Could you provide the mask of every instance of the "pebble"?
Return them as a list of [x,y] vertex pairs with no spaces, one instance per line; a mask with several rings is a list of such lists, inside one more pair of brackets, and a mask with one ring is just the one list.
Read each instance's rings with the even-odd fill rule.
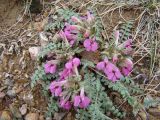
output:
[[0,120],[12,120],[12,119],[9,112],[7,111],[3,111],[0,117]]
[[24,115],[27,113],[27,104],[23,104],[19,109],[19,110],[23,116]]
[[11,74],[7,73],[6,72],[4,77],[7,78],[12,78],[14,76]]
[[8,96],[11,97],[15,97],[16,95],[16,91],[14,90],[8,90],[7,93]]
[[28,113],[25,118],[25,120],[39,120],[39,114],[37,113]]

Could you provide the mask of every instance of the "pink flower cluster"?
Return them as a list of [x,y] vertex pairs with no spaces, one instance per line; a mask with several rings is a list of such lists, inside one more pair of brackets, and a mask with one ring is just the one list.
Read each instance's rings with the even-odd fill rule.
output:
[[98,63],[96,67],[98,70],[102,70],[108,78],[110,80],[114,82],[118,80],[122,77],[122,75],[119,69],[117,69],[119,68],[115,66],[115,65],[108,61],[107,57],[104,61]]
[[91,101],[87,96],[85,96],[84,92],[84,88],[82,88],[80,94],[81,95],[78,95],[74,96],[74,105],[75,107],[86,108],[88,107]]
[[95,37],[91,38],[90,37],[90,32],[91,34],[90,28],[89,30],[87,25],[86,27],[88,28],[84,28],[84,24],[82,23],[87,22],[87,24],[91,24],[94,19],[94,17],[92,13],[91,12],[87,12],[87,16],[84,17],[80,17],[82,18],[80,19],[74,16],[70,17],[72,18],[70,19],[78,25],[71,25],[67,23],[66,24],[64,30],[61,30],[59,34],[61,38],[68,42],[72,47],[73,45],[76,41],[78,37],[78,33],[82,33],[84,38],[84,40],[83,44],[85,48],[86,51],[90,51],[95,52],[98,48],[98,43],[96,41]]
[[[49,88],[53,96],[59,97],[60,103],[59,101],[60,107],[61,107],[67,110],[70,110],[72,106],[72,103],[74,103],[73,106],[75,107],[86,108],[90,103],[90,99],[86,96],[85,95],[84,89],[85,88],[81,89],[80,95],[74,96],[74,99],[71,98],[71,95],[65,95],[64,92],[68,90],[65,90],[69,88],[67,77],[71,76],[76,73],[77,68],[80,64],[80,59],[78,58],[73,58],[69,60],[65,65],[65,67],[63,71],[59,73],[60,77],[57,81],[54,81],[51,83]],[[54,72],[53,71],[53,67],[56,68],[55,66],[56,66],[55,64],[51,64],[50,61],[48,64],[48,61],[45,65],[45,71],[46,73],[50,72],[48,73],[55,73],[56,69],[54,69]]]
[[120,78],[124,77],[122,76],[125,75],[123,76],[128,76],[131,71],[133,67],[133,63],[129,58],[125,59],[126,60],[122,62],[125,62],[120,66],[121,70],[115,65],[109,61],[108,61],[107,57],[105,60],[104,58],[104,61],[99,62],[96,67],[97,69],[103,71],[108,78],[110,80],[114,82],[120,80]]
[[70,76],[74,74],[76,69],[80,64],[80,59],[78,58],[74,58],[70,60],[65,64],[65,67],[63,71],[59,73],[60,77],[59,81],[60,80],[63,80]]
[[127,55],[128,55],[132,52],[132,48],[131,43],[132,43],[132,39],[127,39],[122,45],[118,45],[118,42],[120,41],[118,41],[120,37],[120,34],[118,30],[114,32],[115,40],[115,45],[122,49],[123,53]]
[[[129,39],[122,44],[121,45],[117,44],[120,42],[118,41],[120,37],[119,38],[120,34],[119,31],[115,31],[114,33],[115,39],[115,48],[111,54],[113,55],[112,58],[112,64],[107,58],[97,64],[96,68],[99,70],[103,71],[108,78],[110,80],[114,82],[121,79],[124,76],[128,76],[131,71],[132,71],[133,67],[133,62],[128,58],[121,58],[123,57],[118,58],[120,54],[122,57],[125,54],[126,55],[130,54],[132,50],[131,43],[131,41],[133,40]],[[119,69],[117,66],[118,63]],[[118,50],[117,48],[118,46]]]
[[44,66],[45,73],[51,73],[52,74],[56,72],[56,66],[57,68],[56,63],[55,65],[52,61],[48,61]]
[[124,53],[124,54],[128,55],[129,54],[132,52],[132,48],[131,43],[132,43],[132,39],[128,39],[128,40],[124,42],[123,47],[124,51],[123,49]]
[[98,49],[98,45],[96,41],[95,42],[95,38],[91,39],[86,39],[83,44],[84,44],[84,46],[86,49],[86,51],[93,51],[93,52],[97,50]]
[[71,46],[75,43],[75,42],[78,37],[78,32],[79,32],[77,27],[73,25],[71,25],[67,23],[66,22],[64,30],[61,30],[59,34],[62,39],[66,40],[67,43],[68,41]]
[[122,73],[126,76],[128,76],[131,71],[132,71],[133,67],[133,62],[128,58],[126,59],[125,60],[122,66]]

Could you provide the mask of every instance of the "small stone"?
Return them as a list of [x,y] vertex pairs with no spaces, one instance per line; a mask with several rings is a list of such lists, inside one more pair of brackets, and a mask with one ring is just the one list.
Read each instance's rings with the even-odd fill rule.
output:
[[14,90],[8,90],[7,93],[8,96],[11,97],[15,97],[16,95],[16,91]]
[[19,109],[19,110],[23,116],[24,115],[27,113],[27,104],[23,104]]
[[5,78],[10,77],[10,74],[9,73],[5,73]]
[[25,118],[25,120],[39,120],[39,114],[37,113],[28,113]]
[[1,115],[0,120],[12,120],[12,119],[9,112],[7,111],[3,111]]
[[40,47],[30,47],[29,50],[30,55],[32,60],[36,60],[38,56],[40,49]]

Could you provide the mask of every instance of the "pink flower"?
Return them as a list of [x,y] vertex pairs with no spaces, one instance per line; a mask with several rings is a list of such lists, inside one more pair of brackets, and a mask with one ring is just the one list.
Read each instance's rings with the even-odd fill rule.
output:
[[54,81],[50,84],[50,87],[49,88],[53,96],[60,96],[60,95],[62,92],[62,87],[65,83],[66,84],[67,81],[62,81],[58,82]]
[[87,51],[93,51],[93,52],[97,50],[98,49],[98,45],[96,41],[94,40],[96,39],[86,39],[83,44]]
[[124,47],[127,48],[131,48],[131,45],[132,39],[128,39],[128,40],[124,42]]
[[64,80],[68,77],[72,75],[73,74],[73,70],[71,69],[64,68],[64,70],[58,74],[60,75],[59,81]]
[[102,70],[106,69],[108,63],[108,59],[107,58],[103,61],[98,63],[96,67],[98,70]]
[[88,97],[84,95],[84,88],[82,88],[80,94],[80,96],[78,95],[74,97],[74,106],[77,107],[79,106],[81,108],[87,108],[89,105],[91,101]]
[[51,73],[52,74],[56,72],[56,65],[54,64],[50,61],[48,61],[44,66],[45,73]]
[[122,68],[122,73],[126,76],[128,76],[131,71],[133,68],[133,63],[130,59],[126,59]]
[[108,59],[105,59],[105,60],[98,63],[96,67],[98,70],[102,70],[108,78],[110,80],[114,82],[118,80],[122,77],[122,75],[120,71],[115,65],[108,61]]
[[124,49],[125,47],[124,52],[126,54],[130,54],[132,50],[132,45],[131,47],[132,39],[128,39],[128,40],[124,42],[123,47]]
[[74,66],[77,67],[80,65],[80,59],[78,58],[74,58],[72,59],[68,62],[65,64],[65,67],[68,69],[73,69]]
[[74,67],[78,67],[80,64],[80,59],[78,58],[74,58],[70,60],[65,64],[65,67],[63,71],[59,73],[60,77],[59,81],[60,80],[64,80],[65,79],[74,73]]
[[110,62],[109,62],[106,69],[104,70],[106,71],[104,71],[108,78],[110,80],[114,82],[118,80],[122,77],[122,75],[119,69],[120,68],[118,68],[113,64]]
[[70,110],[72,106],[71,102],[67,100],[63,99],[61,99],[60,102],[60,106],[65,109],[68,110]]
[[67,22],[65,25],[65,27],[63,31],[61,30],[59,34],[61,38],[68,41],[71,46],[74,44],[78,36],[77,37],[78,31],[78,30],[77,26],[68,24]]

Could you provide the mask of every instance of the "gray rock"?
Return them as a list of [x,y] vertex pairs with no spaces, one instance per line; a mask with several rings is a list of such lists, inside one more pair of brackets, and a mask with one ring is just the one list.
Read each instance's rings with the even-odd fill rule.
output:
[[8,90],[7,93],[8,96],[11,97],[15,97],[16,95],[16,91],[14,90]]
[[19,110],[23,116],[24,115],[27,113],[27,104],[23,104],[19,109]]

